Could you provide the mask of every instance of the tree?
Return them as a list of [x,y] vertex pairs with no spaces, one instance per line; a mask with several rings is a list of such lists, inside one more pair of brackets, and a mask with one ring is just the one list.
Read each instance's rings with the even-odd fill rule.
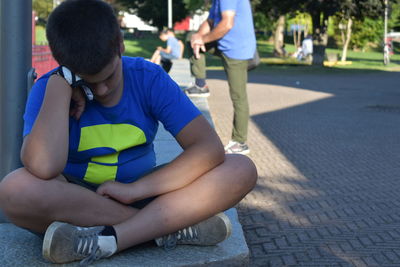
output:
[[353,26],[353,31],[350,42],[349,46],[353,49],[360,49],[363,51],[370,47],[376,47],[374,48],[380,47],[383,43],[384,23],[382,18],[378,20],[370,18],[366,18],[362,20],[355,19]]
[[[347,0],[342,3],[341,8],[337,15],[340,17],[339,28],[341,32],[343,47],[341,61],[346,61],[347,53],[348,48],[351,42],[353,23],[357,30],[356,35],[365,37],[363,39],[362,49],[367,41],[376,41],[382,38],[378,36],[382,36],[382,17],[384,9],[384,5],[382,1],[370,0]],[[377,35],[379,39],[373,38]],[[369,27],[365,26],[369,25]]]
[[[157,0],[116,0],[116,3],[129,12],[135,14],[145,21],[161,30],[163,27],[167,26],[168,22],[168,1],[164,0],[163,1]],[[173,0],[173,23],[180,21],[186,17],[189,13],[189,11],[184,3],[184,0]],[[191,3],[191,7],[195,6],[195,2]]]
[[[280,14],[284,14],[297,11],[306,12],[311,16],[313,33],[313,65],[322,65],[324,60],[326,47],[328,43],[328,21],[330,17],[338,13],[344,14],[347,19],[354,17],[361,19],[368,17],[376,17],[382,14],[382,10],[383,4],[382,0],[334,0],[330,1],[322,0],[261,0],[260,7],[263,8],[271,9]],[[351,30],[351,25],[347,22],[346,27]]]
[[186,9],[190,11],[190,13],[193,13],[200,9],[201,10],[207,9],[209,7],[210,1],[206,0],[183,0],[184,3],[186,7]]
[[347,57],[348,46],[349,46],[351,38],[353,21],[352,17],[348,17],[347,20],[347,22],[339,24],[339,28],[341,32],[341,40],[343,45],[342,52],[341,61],[344,62],[346,61]]
[[291,25],[291,29],[293,37],[293,42],[296,48],[301,46],[302,36],[305,38],[309,33],[310,30],[311,32],[311,19],[308,13],[296,12],[288,19],[288,24]]
[[275,29],[273,34],[274,38],[274,55],[280,56],[284,56],[283,44],[284,36],[284,32],[286,21],[285,15],[291,11],[292,11],[290,1],[286,0],[281,1],[277,0],[253,0],[253,8],[256,14],[261,12],[265,16],[269,17],[271,21],[275,21],[274,26]]
[[340,8],[341,1],[339,1],[307,0],[309,1],[296,1],[301,9],[306,12],[310,14],[312,20],[313,36],[313,56],[312,65],[322,65],[325,57],[325,50],[327,46],[328,42],[328,21],[329,17],[336,13]]
[[41,22],[46,22],[49,15],[53,9],[53,0],[33,0],[32,3],[32,8],[36,13]]
[[312,22],[314,51],[313,56],[313,64],[318,65],[322,65],[324,60],[325,51],[328,41],[328,36],[327,29],[329,17],[334,14],[339,10],[341,0],[332,1],[316,0],[260,0],[259,8],[277,17],[290,13],[293,13],[297,11],[306,12],[311,16]]
[[285,56],[284,47],[284,36],[286,21],[285,15],[280,15],[278,18],[274,34],[274,55],[280,57]]
[[274,23],[275,22],[271,20],[270,17],[265,14],[261,12],[254,12],[253,17],[254,21],[254,25],[255,29],[263,32],[265,38],[266,38],[269,32],[273,31]]
[[389,28],[392,30],[397,32],[400,31],[400,1],[394,1],[390,7],[390,10],[391,18],[389,21]]
[[339,22],[337,26],[340,32],[342,47],[342,51],[341,62],[345,62],[347,58],[347,55],[348,47],[350,43],[352,33],[352,29],[354,17],[358,12],[357,6],[355,2],[350,0],[344,2],[340,11],[336,13],[338,18],[339,18]]

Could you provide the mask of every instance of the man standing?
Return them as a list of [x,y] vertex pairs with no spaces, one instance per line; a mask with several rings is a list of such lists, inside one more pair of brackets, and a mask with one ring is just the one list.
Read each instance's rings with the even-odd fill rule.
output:
[[248,60],[254,57],[256,46],[256,40],[254,30],[251,7],[249,0],[213,0],[208,19],[202,23],[197,33],[193,34],[191,38],[191,46],[193,50],[193,54],[190,59],[191,63],[191,72],[196,77],[195,85],[186,90],[186,94],[190,96],[204,97],[208,97],[210,93],[206,83],[205,56],[202,52],[209,52],[220,57],[223,63],[224,69],[227,75],[230,95],[234,109],[233,128],[231,140],[225,148],[226,153],[248,154],[251,151],[246,143],[248,126],[249,108],[246,89],[247,77]]

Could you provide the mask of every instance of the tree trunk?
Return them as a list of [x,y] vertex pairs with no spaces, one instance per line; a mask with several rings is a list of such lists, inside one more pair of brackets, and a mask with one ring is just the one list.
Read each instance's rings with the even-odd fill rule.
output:
[[305,24],[304,33],[304,39],[307,35],[308,37],[309,25],[308,24]]
[[[302,39],[301,40],[302,30],[300,29],[300,25],[303,25],[300,23],[298,23],[299,27],[297,34],[298,34],[297,39],[296,49],[297,47],[301,47],[301,43]],[[304,34],[303,38],[307,37],[305,35]]]
[[311,14],[313,26],[313,57],[312,64],[315,65],[320,65],[322,66],[324,61],[325,55],[325,51],[328,41],[327,27],[328,23],[328,16],[321,14],[320,10],[315,12]]
[[274,36],[274,55],[277,56],[284,56],[283,46],[284,42],[284,34],[283,36],[285,25],[285,16],[283,15],[279,16],[279,17],[277,25]]
[[352,31],[352,24],[353,22],[351,18],[349,18],[347,24],[346,29],[346,33],[345,40],[343,46],[341,61],[344,62],[346,61],[347,57],[348,46],[350,42]]
[[298,45],[297,36],[297,31],[295,27],[293,30],[293,39],[294,45],[297,49]]

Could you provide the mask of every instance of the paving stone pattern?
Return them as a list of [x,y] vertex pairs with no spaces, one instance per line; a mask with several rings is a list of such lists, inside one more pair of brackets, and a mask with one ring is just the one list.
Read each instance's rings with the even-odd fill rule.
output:
[[[259,174],[258,185],[238,206],[239,216],[251,254],[249,266],[400,266],[400,77],[399,73],[376,72],[345,74],[302,74],[291,75],[283,73],[265,74],[257,71],[250,73],[248,91],[251,108],[249,134],[250,156],[257,166]],[[226,144],[230,138],[232,111],[225,75],[220,71],[210,71],[208,82],[212,96],[208,99],[216,130]]]

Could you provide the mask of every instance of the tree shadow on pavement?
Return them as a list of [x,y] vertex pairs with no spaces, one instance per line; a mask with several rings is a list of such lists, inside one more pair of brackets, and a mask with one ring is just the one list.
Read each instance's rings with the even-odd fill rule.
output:
[[[376,71],[363,73],[357,72],[342,74],[281,72],[250,73],[248,87],[249,99],[252,112],[249,144],[252,150],[251,155],[260,172],[260,178],[256,187],[239,206],[240,217],[251,252],[253,265],[292,265],[335,266],[400,264],[400,181],[398,177],[400,170],[400,73]],[[208,72],[208,78],[216,81],[226,79],[221,71]]]

